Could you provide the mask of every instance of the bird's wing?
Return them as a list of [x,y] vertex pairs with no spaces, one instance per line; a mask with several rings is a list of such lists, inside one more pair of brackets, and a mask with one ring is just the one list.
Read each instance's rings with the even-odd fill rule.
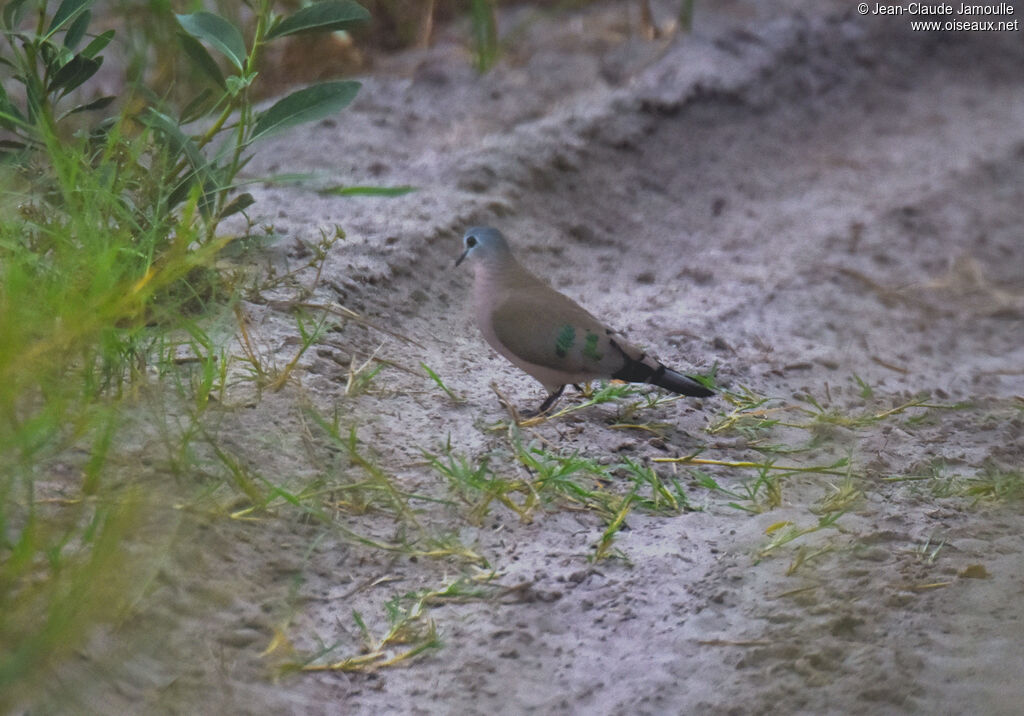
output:
[[507,350],[522,361],[564,373],[567,383],[591,377],[608,377],[622,368],[627,359],[623,349],[624,341],[585,310],[566,297],[545,286],[546,290],[510,296],[493,311],[490,317],[494,335]]

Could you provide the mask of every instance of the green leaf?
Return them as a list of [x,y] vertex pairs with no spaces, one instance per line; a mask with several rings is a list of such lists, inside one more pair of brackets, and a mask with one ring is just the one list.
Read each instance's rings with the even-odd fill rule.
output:
[[250,193],[246,192],[234,198],[222,211],[219,218],[224,219],[234,214],[239,213],[255,203],[255,199]]
[[306,7],[281,21],[267,33],[267,40],[294,34],[313,32],[325,32],[346,29],[352,25],[369,21],[370,13],[359,4],[351,0],[322,0]]
[[357,81],[335,81],[315,85],[291,94],[276,103],[257,118],[252,136],[252,142],[296,125],[320,119],[335,113],[352,102],[361,86]]
[[107,46],[115,35],[115,31],[112,29],[104,32],[94,38],[85,48],[80,54],[88,58],[93,58]]
[[327,188],[317,192],[322,195],[351,196],[399,197],[417,191],[418,187],[408,186],[385,187],[383,186],[342,186],[340,185]]
[[67,114],[71,114],[86,111],[93,111],[103,109],[113,103],[116,98],[115,96],[104,96],[90,102],[76,107],[67,112]]
[[7,109],[0,109],[0,127],[9,130],[14,131],[19,128],[26,129],[31,127],[30,123],[18,114]]
[[27,124],[23,115],[11,101],[8,96],[6,91],[0,84],[0,127],[9,130],[14,131],[19,127],[26,127]]
[[102,57],[95,59],[84,57],[80,54],[75,56],[58,70],[49,84],[48,91],[62,90],[61,94],[65,95],[85,82],[98,71],[103,61]]
[[64,24],[89,8],[95,0],[63,0],[56,12],[47,31],[46,35],[49,36],[61,28]]
[[169,194],[168,199],[169,206],[175,206],[186,198],[198,182],[199,188],[199,210],[209,217],[215,204],[216,196],[223,187],[215,167],[206,160],[193,140],[182,132],[177,122],[170,117],[154,109],[150,108],[142,117],[142,121],[162,135],[175,155],[184,155],[194,170],[187,174]]
[[186,55],[192,60],[193,64],[222,89],[227,89],[224,76],[217,64],[203,45],[193,37],[184,32],[178,33],[178,39]]
[[255,73],[245,76],[237,75],[233,75],[226,78],[226,87],[227,91],[231,97],[235,97],[249,86],[259,73]]
[[47,40],[43,40],[39,44],[38,48],[40,57],[45,67],[46,73],[51,77],[61,70],[64,66],[74,58],[74,53],[66,48],[57,45]]
[[66,48],[73,49],[79,44],[84,37],[91,19],[91,12],[87,10],[80,13],[70,26],[65,34],[63,43]]
[[195,173],[185,176],[168,195],[166,200],[169,207],[175,207],[187,198],[196,180]]
[[177,123],[170,117],[150,107],[142,117],[143,123],[161,133],[168,142],[173,152],[178,155],[184,154],[193,168],[199,171],[206,170],[207,163],[193,140],[182,132]]
[[14,129],[14,123],[25,124],[25,119],[7,95],[7,91],[0,84],[0,127],[7,129]]
[[179,120],[180,124],[186,124],[195,120],[203,116],[209,112],[216,103],[210,101],[214,94],[213,90],[208,87],[203,90],[181,111]]
[[243,38],[238,29],[224,18],[209,12],[200,12],[191,14],[174,16],[186,33],[199,40],[207,42],[227,57],[239,71],[243,70],[246,57],[246,52]]
[[236,185],[255,184],[263,184],[280,185],[297,184],[323,178],[320,172],[308,172],[306,173],[283,173],[259,177],[252,177],[236,183]]
[[24,18],[28,8],[28,0],[12,0],[3,7],[2,16],[4,27],[9,30],[15,30]]

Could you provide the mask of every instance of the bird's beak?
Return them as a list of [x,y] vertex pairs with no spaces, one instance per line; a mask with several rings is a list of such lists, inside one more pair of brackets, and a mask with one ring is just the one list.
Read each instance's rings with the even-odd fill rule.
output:
[[455,262],[455,267],[458,267],[466,258],[471,248],[467,247],[463,253],[459,257]]

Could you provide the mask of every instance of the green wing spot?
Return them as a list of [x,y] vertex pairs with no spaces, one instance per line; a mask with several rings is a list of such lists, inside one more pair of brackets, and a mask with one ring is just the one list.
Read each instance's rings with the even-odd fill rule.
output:
[[575,342],[575,329],[571,324],[566,324],[560,330],[556,339],[555,350],[557,357],[564,358],[569,350]]
[[599,336],[593,333],[588,333],[586,337],[583,353],[584,356],[596,362],[600,361],[603,355],[597,351],[597,347]]

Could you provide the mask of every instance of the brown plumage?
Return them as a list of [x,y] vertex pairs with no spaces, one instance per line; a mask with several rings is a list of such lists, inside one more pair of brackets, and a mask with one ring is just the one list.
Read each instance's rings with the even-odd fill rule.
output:
[[490,227],[475,227],[466,232],[463,241],[465,250],[456,262],[456,266],[469,258],[475,270],[474,297],[476,321],[486,341],[500,354],[540,382],[549,394],[539,410],[543,413],[552,406],[567,385],[602,378],[613,378],[629,382],[650,383],[679,394],[701,397],[711,396],[714,392],[696,380],[672,370],[631,344],[572,300],[553,289],[524,268],[514,257],[501,233]]

